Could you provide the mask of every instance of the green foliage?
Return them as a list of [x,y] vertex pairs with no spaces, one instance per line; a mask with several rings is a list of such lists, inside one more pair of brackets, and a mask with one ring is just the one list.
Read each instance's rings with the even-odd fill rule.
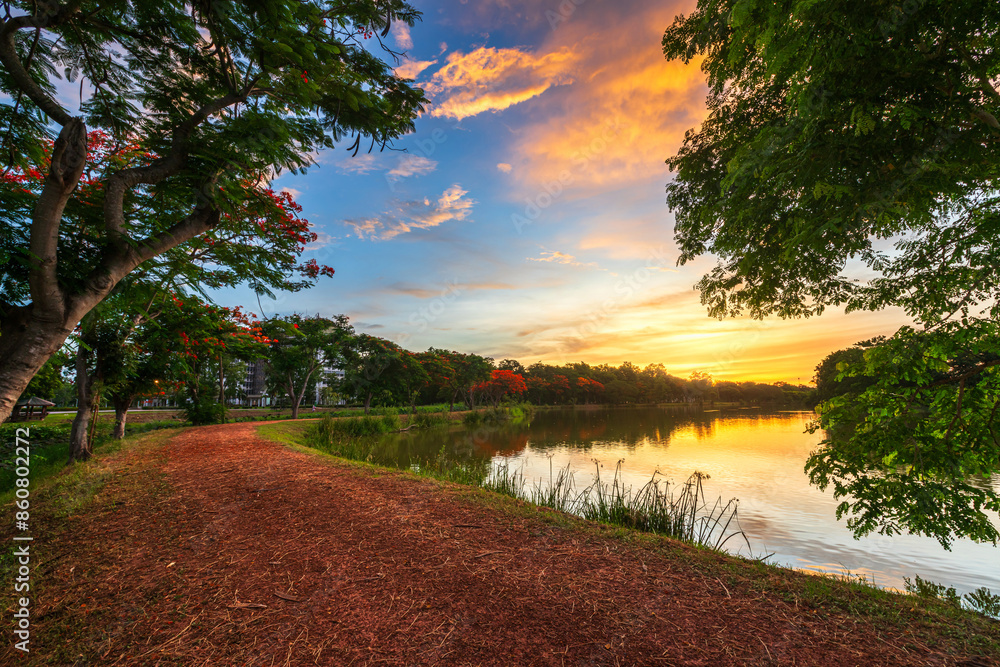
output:
[[332,385],[334,379],[321,377],[324,366],[342,365],[348,343],[354,332],[346,316],[338,315],[333,318],[313,317],[304,318],[298,315],[292,315],[287,317],[268,320],[262,328],[270,340],[265,356],[268,367],[268,384],[276,394],[284,394],[294,406],[298,406],[304,397],[317,381],[323,380]]
[[429,428],[451,424],[451,421],[446,413],[438,413],[420,412],[410,420],[409,424],[417,428]]
[[223,423],[226,416],[226,409],[211,392],[211,387],[203,387],[196,393],[190,393],[186,396],[182,413],[187,421],[196,426]]
[[1000,595],[993,594],[990,590],[984,587],[980,587],[971,593],[964,594],[963,598],[970,608],[984,615],[1000,619]]
[[[993,82],[1000,70],[1000,8],[993,0],[973,0],[957,7],[949,0],[927,0],[903,11],[894,3],[847,0],[820,2],[746,0],[701,0],[693,14],[678,18],[663,36],[665,56],[689,62],[700,55],[709,84],[708,117],[668,162],[678,176],[666,187],[683,264],[707,252],[719,257],[719,265],[698,284],[712,315],[736,314],[797,316],[819,313],[830,303],[869,310],[898,304],[914,317],[931,319],[991,300],[1000,284],[1000,262],[995,241],[1000,224],[1000,201],[993,187],[1000,173],[1000,96]],[[850,258],[861,260],[880,277],[870,282],[854,282],[842,272]],[[887,253],[872,244],[877,239],[895,239],[897,252]]]
[[904,577],[904,588],[909,593],[925,599],[940,601],[947,605],[957,609],[962,607],[963,603],[973,610],[984,615],[1000,619],[1000,595],[993,594],[988,588],[981,587],[960,597],[954,588],[922,579],[920,576],[915,576],[914,580]]
[[845,375],[844,372],[849,368],[863,363],[864,347],[860,344],[854,347],[833,352],[826,357],[817,365],[814,380],[817,388],[816,395],[817,401],[825,401],[836,396],[841,396],[847,394],[859,394],[873,384],[874,380],[862,374]]
[[390,404],[410,403],[425,383],[429,381],[429,376],[415,355],[387,340],[366,334],[356,334],[346,342],[343,355],[343,369],[345,373],[343,384],[345,392],[364,405],[367,412],[373,400]]
[[941,600],[950,605],[957,607],[961,605],[961,598],[952,587],[948,587],[923,579],[918,574],[912,582],[908,577],[903,577],[905,590],[914,595],[925,598]]
[[[365,140],[369,149],[383,148],[412,129],[425,101],[424,93],[394,72],[367,40],[399,23],[413,25],[420,14],[403,0],[364,0],[337,4],[322,0],[262,0],[258,2],[109,2],[37,3],[9,2],[0,24],[0,123],[4,169],[0,173],[0,332],[13,338],[1,351],[6,364],[20,342],[33,336],[46,338],[44,345],[56,349],[81,318],[129,273],[164,276],[180,266],[189,285],[215,287],[246,281],[258,293],[269,294],[272,287],[295,289],[332,270],[313,261],[296,264],[304,245],[316,239],[292,202],[260,185],[286,169],[299,174],[315,162],[315,155],[347,139],[355,156]],[[0,390],[9,401],[45,360],[35,353],[23,373],[4,378]],[[57,89],[62,78],[80,79],[80,112],[65,108]]]
[[35,375],[22,394],[20,399],[28,399],[35,396],[55,402],[54,399],[67,384],[63,377],[63,371],[69,363],[69,357],[61,350],[51,357]]
[[[856,534],[912,532],[936,537],[946,548],[956,536],[996,542],[1000,535],[986,512],[1000,510],[1000,498],[987,479],[1000,469],[1000,452],[994,419],[1000,394],[996,369],[1000,323],[1000,121],[1000,4],[989,0],[928,0],[904,5],[856,0],[827,1],[701,0],[692,15],[677,18],[663,38],[665,56],[689,62],[700,56],[709,84],[708,117],[667,163],[678,175],[666,188],[683,264],[711,252],[719,264],[697,284],[711,315],[810,316],[838,304],[850,311],[900,307],[924,329],[907,329],[859,354],[851,351],[821,374],[830,397],[820,408],[828,438],[806,465],[812,480],[843,500],[837,510]],[[864,280],[854,278],[847,262],[863,268]]]
[[992,323],[949,323],[930,330],[901,329],[895,336],[863,353],[863,363],[845,366],[843,376],[864,375],[875,382],[858,396],[851,394],[832,398],[823,405],[818,426],[827,430],[827,438],[809,458],[806,468],[812,481],[822,488],[832,485],[835,496],[841,499],[837,516],[850,515],[848,526],[860,536],[876,530],[889,535],[906,531],[935,537],[946,549],[957,536],[996,543],[1000,535],[988,512],[1000,512],[1000,496],[989,482],[989,476],[1000,468],[1000,451],[996,419],[1000,397],[1000,332]]
[[401,421],[397,415],[392,414],[380,415],[365,415],[354,417],[334,418],[327,416],[320,420],[313,428],[312,433],[317,441],[328,443],[338,442],[347,438],[363,437],[399,431],[401,427]]

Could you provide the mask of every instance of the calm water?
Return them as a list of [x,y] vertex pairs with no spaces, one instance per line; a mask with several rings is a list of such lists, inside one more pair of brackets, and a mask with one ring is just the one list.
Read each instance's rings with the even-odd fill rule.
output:
[[[620,459],[624,479],[637,490],[658,470],[673,482],[683,482],[695,469],[711,476],[705,485],[707,498],[739,499],[740,524],[750,540],[754,556],[774,553],[769,562],[823,572],[862,574],[882,586],[902,588],[904,576],[916,576],[955,587],[960,594],[985,586],[1000,593],[1000,548],[966,541],[956,542],[948,553],[934,539],[910,536],[887,537],[875,535],[857,540],[835,516],[836,503],[831,494],[811,486],[803,470],[804,462],[821,438],[804,432],[812,413],[749,410],[695,411],[637,408],[633,409],[588,409],[539,411],[528,426],[468,430],[456,427],[403,433],[389,438],[385,444],[404,468],[442,451],[457,459],[509,459],[512,470],[521,468],[528,484],[548,484],[550,472],[570,465],[578,491],[593,482],[596,465],[601,465],[601,479],[609,480]],[[1000,476],[993,477],[994,486],[1000,490]]]

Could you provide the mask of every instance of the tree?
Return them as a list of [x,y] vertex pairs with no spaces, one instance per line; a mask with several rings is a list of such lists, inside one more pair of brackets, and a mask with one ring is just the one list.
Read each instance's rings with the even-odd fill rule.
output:
[[495,407],[499,407],[502,400],[508,396],[518,396],[525,393],[527,389],[522,375],[514,373],[510,370],[492,370],[490,379],[477,385],[475,392]]
[[862,392],[874,383],[874,379],[861,375],[841,376],[842,372],[852,367],[860,367],[864,362],[864,348],[872,346],[860,343],[852,347],[832,352],[819,363],[815,370],[814,382],[817,388],[816,396],[819,401],[826,401],[836,396],[841,396],[847,394],[858,394]]
[[840,376],[850,380],[862,376],[871,385],[859,394],[837,395],[824,403],[818,425],[828,430],[828,439],[806,462],[811,481],[824,488],[831,485],[837,498],[843,498],[837,509],[838,518],[848,514],[848,526],[860,535],[875,531],[890,535],[903,531],[932,536],[947,549],[957,536],[996,543],[1000,535],[989,512],[1000,512],[1000,495],[991,487],[990,476],[1000,469],[1000,427],[996,422],[1000,398],[1000,334],[986,322],[975,325],[949,323],[929,332],[905,328],[884,343],[865,350],[862,364],[845,367]]
[[156,316],[143,323],[135,340],[136,354],[147,359],[146,372],[130,373],[127,387],[137,395],[161,374],[163,383],[172,383],[178,387],[188,420],[196,424],[218,423],[225,420],[224,370],[233,358],[245,361],[263,357],[270,341],[257,321],[239,308],[231,309],[204,302],[196,297],[171,295]]
[[[89,459],[94,431],[92,420],[105,394],[114,402],[116,415],[114,437],[124,437],[125,422],[131,401],[154,380],[150,366],[157,362],[137,353],[133,337],[157,314],[149,309],[165,299],[168,289],[201,289],[201,285],[230,286],[246,280],[259,293],[270,294],[272,289],[295,291],[312,283],[321,274],[332,275],[332,269],[311,263],[296,264],[306,244],[316,238],[299,207],[288,193],[277,194],[265,187],[245,181],[230,195],[232,210],[222,214],[218,225],[205,235],[151,259],[117,283],[106,298],[84,317],[76,353],[76,388],[78,409],[71,432],[70,461]],[[83,280],[99,254],[99,236],[91,232],[102,227],[103,176],[115,169],[138,166],[151,155],[134,145],[116,147],[107,133],[95,130],[88,135],[88,153],[83,174],[72,201],[64,208],[60,247],[72,253],[67,279]],[[45,188],[42,171],[10,169],[0,175],[0,195],[10,206],[4,211],[11,220],[29,219],[35,196]],[[128,200],[127,212],[133,227],[153,228],[178,216],[186,205],[169,189],[157,191],[144,190]],[[224,396],[216,404],[206,395],[192,413],[196,421],[224,414]],[[17,265],[7,265],[3,278],[13,281],[19,271]],[[219,353],[220,394],[224,386],[222,357]],[[26,281],[11,283],[12,289],[23,291]]]
[[446,380],[443,390],[450,400],[449,411],[453,411],[456,400],[461,395],[467,409],[475,409],[476,386],[490,378],[493,367],[493,359],[484,357],[472,353],[466,354],[453,351],[430,349],[441,357],[451,370]]
[[[996,471],[998,444],[993,418],[997,404],[995,346],[1000,327],[1000,205],[996,185],[1000,170],[1000,90],[1000,4],[986,0],[957,4],[940,0],[905,4],[843,0],[825,2],[701,0],[691,16],[677,18],[662,39],[666,57],[689,62],[699,56],[710,87],[708,117],[668,162],[678,175],[667,188],[683,264],[707,252],[718,256],[719,264],[697,284],[711,315],[809,316],[837,304],[852,310],[900,306],[921,328],[904,327],[840,371],[839,379],[869,376],[877,382],[862,393],[834,398],[822,406],[822,425],[830,435],[808,465],[813,481],[844,499],[837,514],[853,513],[854,533],[911,531],[935,536],[945,545],[955,535],[996,541],[984,509],[1000,505],[1000,495],[988,488],[972,491],[968,476]],[[848,261],[865,266],[865,280],[854,280]]]
[[49,359],[32,379],[21,396],[22,400],[37,396],[49,400],[53,399],[67,384],[63,376],[63,370],[70,362],[66,353],[61,350]]
[[409,362],[404,362],[403,357],[410,354],[390,341],[367,334],[358,334],[351,337],[346,343],[343,354],[345,375],[343,383],[347,393],[363,403],[365,414],[369,412],[373,399],[377,398],[387,401],[397,401],[402,397],[408,400],[411,387],[407,381]]
[[525,371],[524,367],[517,360],[509,359],[505,359],[497,364],[497,369],[510,371],[516,374],[523,374]]
[[576,386],[580,389],[584,396],[584,404],[590,404],[592,397],[599,397],[603,394],[605,389],[603,384],[595,380],[583,377],[577,378]]
[[[315,152],[351,135],[355,154],[363,137],[382,147],[411,129],[424,101],[423,93],[398,76],[362,42],[399,21],[412,25],[419,14],[402,0],[370,0],[348,3],[290,0],[266,0],[250,4],[227,1],[178,4],[122,1],[108,4],[84,0],[64,3],[5,2],[6,13],[0,24],[0,85],[5,174],[45,174],[41,191],[24,193],[7,188],[0,207],[5,225],[0,233],[0,409],[0,420],[7,417],[17,396],[78,323],[125,276],[147,261],[211,233],[244,197],[240,192],[284,169],[303,170]],[[116,147],[133,146],[148,156],[138,164],[111,166],[99,177],[100,225],[72,230],[64,221],[63,212],[75,202],[88,156],[88,128],[105,130]],[[87,79],[93,92],[75,117],[55,96],[57,72]],[[150,192],[179,204],[166,210],[177,214],[137,220],[128,214],[132,199]],[[28,197],[30,206],[8,206],[8,195]],[[83,256],[67,251],[76,243],[91,250]],[[241,229],[252,230],[252,221],[240,220]]]
[[[798,316],[816,314],[832,303],[865,310],[899,304],[912,316],[932,320],[995,297],[1000,283],[1000,259],[996,242],[1000,203],[994,189],[1000,170],[1000,94],[994,85],[1000,67],[1000,5],[990,0],[972,0],[958,7],[946,0],[926,0],[905,11],[897,3],[836,0],[829,2],[702,0],[692,15],[678,18],[663,36],[665,56],[687,62],[701,55],[710,88],[708,117],[698,131],[689,131],[678,154],[667,160],[677,176],[667,188],[682,264],[710,251],[721,259],[717,267],[698,284],[712,315],[737,314]],[[843,271],[849,258],[862,261],[880,277],[855,284]],[[897,253],[890,253],[873,243],[878,239],[896,239]]]
[[310,386],[314,386],[318,374],[324,366],[338,365],[342,363],[354,331],[346,316],[340,315],[330,318],[315,317],[305,318],[298,315],[292,315],[281,319],[273,319],[266,322],[263,329],[270,342],[266,355],[269,383],[287,395],[291,404],[293,420],[298,418],[299,408]]

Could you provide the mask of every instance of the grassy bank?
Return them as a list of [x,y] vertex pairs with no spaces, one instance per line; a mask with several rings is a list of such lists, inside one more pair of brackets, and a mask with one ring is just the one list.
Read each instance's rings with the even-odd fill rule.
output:
[[[548,489],[526,487],[515,471],[472,465],[455,471],[446,465],[405,472],[380,466],[375,456],[343,456],[356,451],[317,448],[309,425],[271,424],[258,429],[261,436],[306,451],[318,452],[376,470],[457,482],[472,487],[465,491],[455,490],[460,497],[518,516],[536,516],[561,527],[611,533],[623,541],[658,550],[671,547],[668,538],[679,539],[691,545],[706,563],[712,563],[713,573],[734,584],[750,582],[764,592],[779,593],[793,604],[806,603],[819,609],[831,608],[904,627],[916,612],[946,635],[959,627],[976,627],[984,646],[1000,655],[1000,622],[988,616],[1000,616],[1000,597],[984,588],[960,598],[955,591],[920,579],[908,584],[906,592],[882,589],[862,576],[837,576],[798,571],[754,559],[728,555],[720,550],[727,539],[738,538],[743,533],[726,529],[736,514],[726,505],[710,506],[708,513],[695,511],[705,503],[701,476],[695,473],[674,496],[659,488],[656,478],[636,493],[624,489],[617,474],[610,484],[597,483],[572,500],[566,473],[558,475]],[[359,438],[356,447],[366,447],[373,453],[377,438]]]

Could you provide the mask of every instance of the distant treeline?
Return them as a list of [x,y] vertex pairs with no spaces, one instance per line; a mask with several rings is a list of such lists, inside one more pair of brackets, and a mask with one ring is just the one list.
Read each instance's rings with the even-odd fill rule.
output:
[[583,362],[571,363],[559,367],[537,362],[525,368],[517,361],[506,359],[497,364],[496,368],[522,375],[526,386],[524,398],[537,405],[605,403],[621,405],[684,402],[711,405],[717,402],[732,403],[743,405],[782,405],[811,406],[815,389],[804,385],[792,385],[781,382],[770,384],[751,382],[716,381],[708,374],[696,372],[686,379],[669,374],[663,364],[651,364],[642,368],[628,361],[616,367],[606,364],[594,366]]

